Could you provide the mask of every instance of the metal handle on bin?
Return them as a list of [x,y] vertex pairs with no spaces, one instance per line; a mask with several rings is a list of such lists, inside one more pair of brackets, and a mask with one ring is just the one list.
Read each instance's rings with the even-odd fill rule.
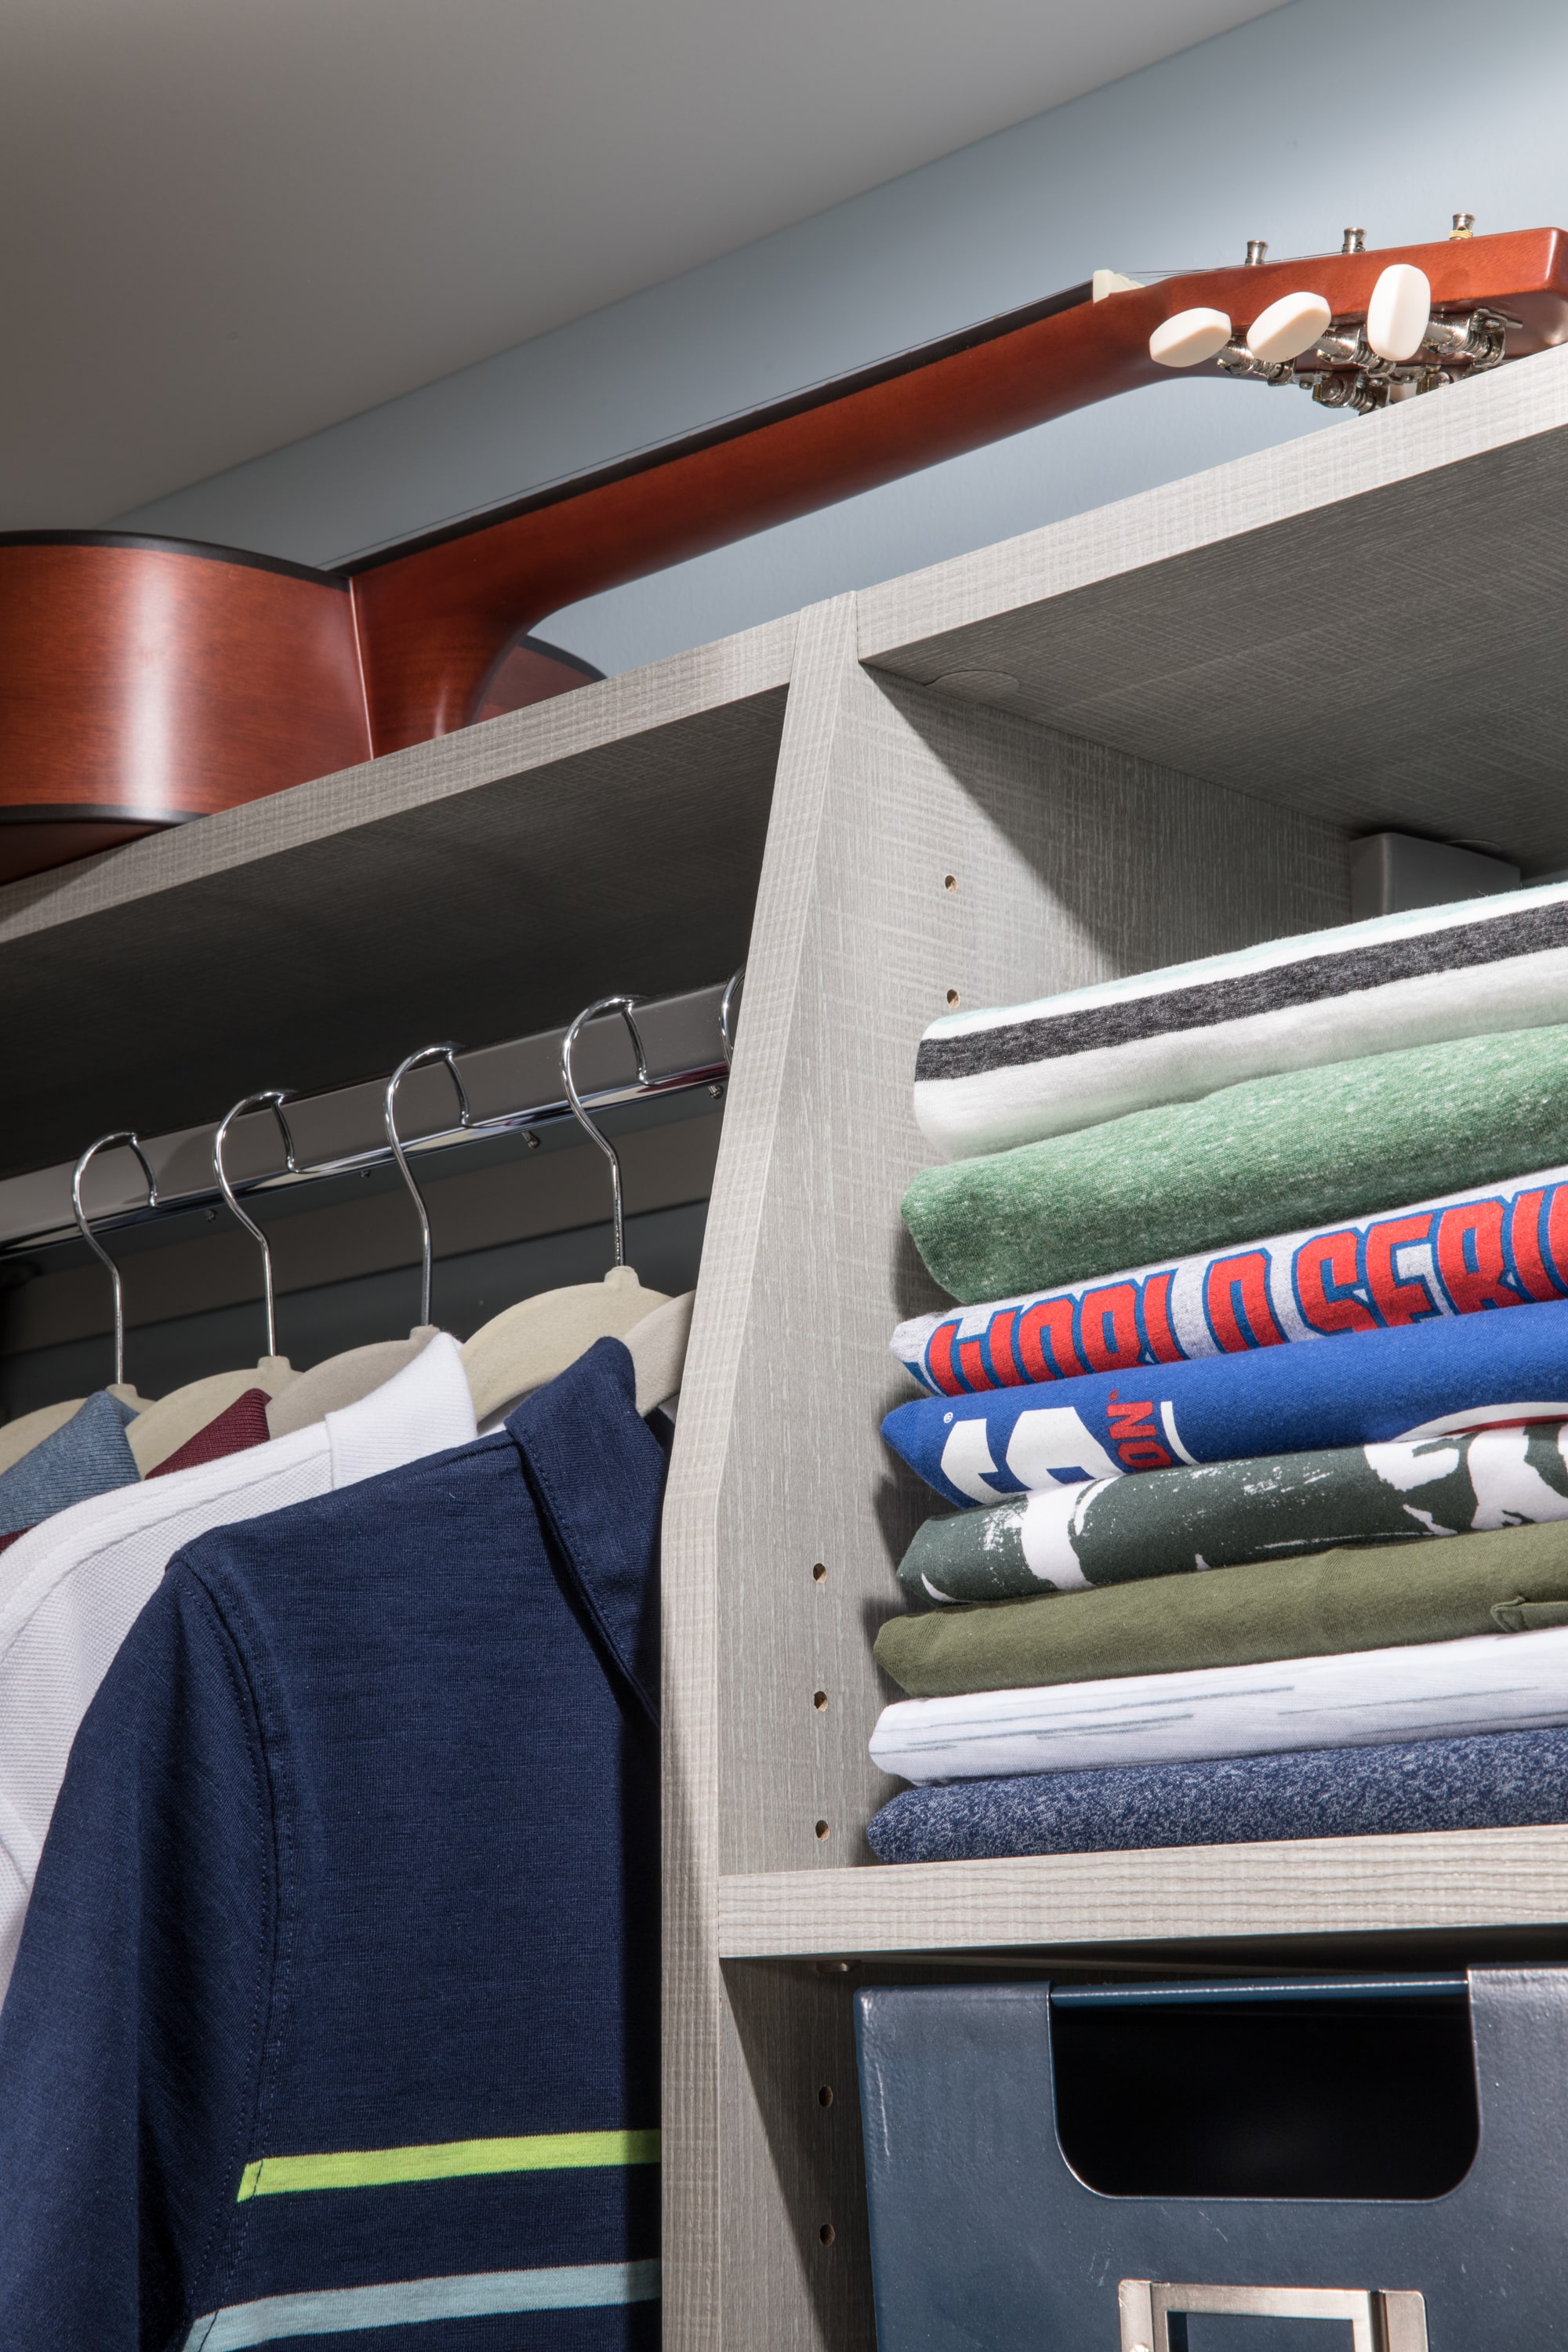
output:
[[1184,2344],[1184,2328],[1173,2341],[1169,2322],[1173,2315],[1237,2314],[1348,2321],[1352,2324],[1353,2352],[1428,2352],[1424,2297],[1416,2291],[1170,2284],[1126,2278],[1120,2283],[1121,2352],[1178,2352]]

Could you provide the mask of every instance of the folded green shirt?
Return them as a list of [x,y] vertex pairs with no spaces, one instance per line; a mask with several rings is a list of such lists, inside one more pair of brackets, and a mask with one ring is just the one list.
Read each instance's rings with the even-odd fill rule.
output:
[[1568,1026],[1552,1025],[1402,1050],[1242,1083],[1200,1099],[1140,1111],[1059,1137],[922,1171],[905,1192],[902,1213],[928,1269],[962,1303],[994,1300],[1340,1218],[1351,1218],[1568,1161]]
[[932,1518],[919,1530],[899,1568],[900,1580],[915,1598],[963,1602],[1027,1597],[1179,1573],[1289,1559],[1348,1545],[1396,1545],[1568,1517],[1568,1422],[1540,1423],[1171,1469],[1047,1487],[994,1507]]
[[1568,1623],[1568,1520],[1394,1549],[1351,1548],[1289,1562],[1270,1562],[1078,1592],[933,1611],[889,1621],[876,1638],[877,1663],[912,1697],[941,1696],[1340,1654]]

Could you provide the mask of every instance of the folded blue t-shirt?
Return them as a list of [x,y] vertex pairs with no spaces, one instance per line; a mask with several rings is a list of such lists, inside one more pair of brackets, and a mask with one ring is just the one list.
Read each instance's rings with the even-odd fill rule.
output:
[[1568,1414],[1568,1301],[1552,1301],[1339,1336],[1313,1345],[1288,1345],[967,1395],[922,1398],[894,1409],[881,1424],[887,1443],[935,1490],[955,1504],[991,1503],[1014,1494],[1110,1474],[1386,1442],[1476,1408],[1518,1406],[1531,1418]]

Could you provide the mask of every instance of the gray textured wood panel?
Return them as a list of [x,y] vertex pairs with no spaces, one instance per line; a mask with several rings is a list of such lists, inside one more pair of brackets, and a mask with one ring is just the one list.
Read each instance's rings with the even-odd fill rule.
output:
[[[1552,352],[1464,387],[1241,461],[870,593],[863,599],[862,656],[921,682],[969,673],[971,691],[1084,737],[1310,811],[1356,832],[1390,827],[1493,843],[1531,871],[1568,864],[1568,672],[1561,657],[1562,608],[1568,583],[1568,352]],[[983,682],[986,675],[1017,680],[1016,693]]]
[[[802,615],[783,733],[739,1035],[714,1181],[717,1213],[707,1231],[663,1521],[663,2338],[670,2352],[712,2352],[742,2339],[727,2328],[726,2295],[772,2305],[757,2346],[815,2340],[812,2302],[792,2247],[779,2259],[776,2179],[720,1965],[717,1923],[721,1802],[717,1704],[721,1501],[734,1423],[740,1362],[754,1319],[762,1213],[783,1101],[783,1060],[799,979],[800,948],[841,675],[853,649],[851,599]],[[770,2258],[758,2264],[748,2258],[752,2232],[761,2232]]]
[[548,703],[0,893],[0,1016],[7,1032],[7,1116],[0,1174],[75,1154],[88,1134],[131,1123],[152,1130],[188,1126],[282,1069],[300,1089],[326,1087],[394,1064],[417,1038],[453,1034],[473,1045],[565,1021],[595,995],[618,988],[663,995],[705,985],[744,957],[782,720],[789,630],[772,630],[743,658],[721,647]]
[[718,1916],[722,1948],[730,1955],[838,1955],[1289,1937],[1407,1935],[1418,1931],[1559,1925],[1568,1918],[1568,1827],[1553,1826],[1003,1860],[809,1874],[785,1872],[722,1879]]
[[860,668],[849,599],[802,616],[665,1520],[667,2333],[682,2350],[858,2343],[865,2281],[853,2262],[822,2271],[801,2217],[827,2203],[852,2211],[858,2190],[843,2162],[788,2124],[774,2049],[805,2032],[779,1979],[728,1996],[718,1976],[720,1870],[797,1872],[804,1888],[868,1857],[863,1823],[893,1786],[870,1767],[865,1742],[883,1696],[868,1652],[876,1622],[898,1605],[891,1564],[927,1506],[888,1463],[877,1423],[902,1387],[886,1346],[895,1318],[935,1296],[902,1239],[896,1203],[923,1155],[910,1104],[915,1040],[954,988],[966,1004],[1008,999],[1344,917],[1349,901],[1342,838],[1319,823]]
[[725,2077],[720,2168],[725,2189],[723,2343],[751,2352],[875,2351],[875,2327],[850,1983],[843,1973],[761,1962],[726,1968]]

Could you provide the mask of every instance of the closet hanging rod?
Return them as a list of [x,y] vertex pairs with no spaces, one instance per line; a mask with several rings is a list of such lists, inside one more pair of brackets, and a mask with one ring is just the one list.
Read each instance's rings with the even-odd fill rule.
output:
[[[637,1019],[647,1042],[647,1077],[607,1078],[581,1089],[584,1106],[596,1115],[627,1105],[706,1089],[719,1097],[730,1074],[725,1023],[731,982],[679,996],[638,1000]],[[521,1105],[477,1112],[467,1126],[458,1125],[453,1105],[442,1127],[403,1139],[410,1159],[572,1122],[574,1115],[560,1078],[562,1028],[461,1052],[457,1057],[478,1103],[493,1097],[507,1064],[515,1059],[553,1076],[551,1090],[536,1084]],[[307,1158],[302,1148],[297,1165],[232,1179],[232,1190],[242,1200],[395,1165],[380,1117],[384,1077],[288,1099],[289,1122],[302,1138],[315,1126],[357,1129],[365,1139]],[[149,1208],[142,1175],[120,1203],[92,1208],[92,1225],[100,1235],[222,1205],[222,1194],[211,1173],[214,1122],[142,1141],[157,1175],[157,1202]],[[0,1261],[80,1239],[70,1205],[70,1162],[0,1181]],[[584,1060],[630,1065],[635,1061],[623,1023],[612,1014],[584,1034]],[[180,1169],[190,1170],[194,1181],[181,1181]]]

